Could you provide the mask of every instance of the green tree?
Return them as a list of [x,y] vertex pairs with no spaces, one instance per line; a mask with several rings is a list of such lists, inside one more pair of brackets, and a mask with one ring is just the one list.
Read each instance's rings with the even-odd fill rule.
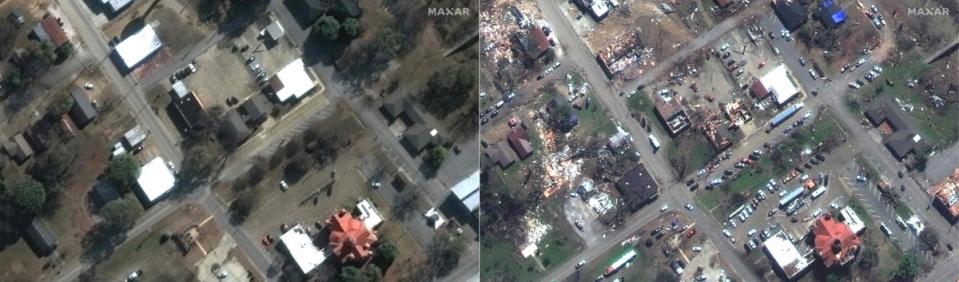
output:
[[348,18],[341,23],[341,28],[344,34],[349,38],[356,38],[361,33],[362,29],[360,22],[355,18]]
[[229,209],[234,219],[241,223],[245,221],[251,212],[256,207],[256,202],[259,196],[256,188],[248,187],[237,192],[236,198],[230,203]]
[[424,175],[428,178],[435,176],[437,171],[445,160],[447,153],[445,149],[441,147],[432,147],[423,158],[422,170]]
[[461,237],[441,236],[434,239],[428,248],[428,256],[430,259],[430,268],[434,273],[436,277],[442,277],[448,275],[457,265],[462,254],[466,249],[466,244]]
[[46,192],[42,184],[31,178],[26,177],[16,180],[12,183],[7,184],[8,190],[11,194],[11,198],[15,204],[25,212],[29,214],[37,214],[43,206],[46,200]]
[[938,233],[930,229],[924,229],[919,235],[919,239],[923,246],[926,250],[935,251],[939,244],[939,238]]
[[134,198],[123,198],[111,201],[104,205],[99,212],[102,217],[104,218],[106,226],[115,231],[125,231],[132,227],[136,220],[141,215],[143,210],[141,206],[136,202]]
[[372,261],[382,269],[388,269],[389,267],[394,261],[397,256],[398,250],[394,244],[390,242],[381,242],[375,247]]
[[896,281],[912,281],[918,275],[920,266],[918,256],[913,252],[908,252],[900,257],[899,265],[896,271],[895,271],[893,279]]
[[140,168],[137,162],[128,154],[123,154],[112,159],[107,168],[106,175],[107,179],[119,187],[124,193],[130,191],[135,184],[140,171]]
[[869,270],[878,265],[880,261],[879,260],[878,253],[873,243],[873,246],[867,245],[860,251],[858,265],[862,269]]
[[340,24],[334,17],[330,16],[321,16],[317,21],[314,26],[314,32],[317,32],[324,40],[334,41],[338,39],[340,28]]
[[467,63],[463,63],[433,73],[420,99],[422,104],[432,113],[440,117],[444,117],[462,106],[466,100],[471,97],[469,90],[474,88],[477,71],[473,64]]
[[66,61],[74,52],[75,48],[72,43],[68,42],[60,46],[55,49],[55,63],[60,64]]
[[382,274],[378,266],[372,265],[368,265],[362,269],[351,265],[349,265],[342,268],[339,275],[339,280],[345,282],[376,282],[382,280]]

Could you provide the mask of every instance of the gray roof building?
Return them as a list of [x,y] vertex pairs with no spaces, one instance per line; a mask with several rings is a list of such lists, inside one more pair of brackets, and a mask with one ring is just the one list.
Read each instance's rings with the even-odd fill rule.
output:
[[89,97],[79,88],[72,88],[70,93],[74,101],[69,113],[74,122],[79,128],[83,128],[97,116],[97,112]]
[[26,229],[25,234],[25,238],[37,256],[44,257],[51,254],[58,246],[58,241],[55,234],[38,218],[35,218]]

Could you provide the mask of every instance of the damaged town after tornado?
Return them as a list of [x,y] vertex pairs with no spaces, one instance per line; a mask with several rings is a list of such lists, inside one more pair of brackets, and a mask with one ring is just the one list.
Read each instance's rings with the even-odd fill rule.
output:
[[0,0],[0,282],[625,282],[834,282],[959,282],[959,0]]

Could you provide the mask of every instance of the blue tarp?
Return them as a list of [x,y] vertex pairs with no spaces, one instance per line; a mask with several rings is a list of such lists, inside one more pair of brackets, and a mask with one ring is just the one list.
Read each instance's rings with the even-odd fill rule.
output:
[[831,18],[834,24],[838,24],[842,23],[846,19],[846,15],[844,11],[843,10],[839,10],[839,11],[831,16]]

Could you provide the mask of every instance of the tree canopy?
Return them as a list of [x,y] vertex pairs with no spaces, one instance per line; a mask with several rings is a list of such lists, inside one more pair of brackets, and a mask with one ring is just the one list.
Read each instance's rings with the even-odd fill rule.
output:
[[423,158],[422,170],[424,175],[428,178],[432,178],[445,160],[447,154],[446,150],[441,147],[434,147],[429,150]]
[[46,192],[42,184],[33,179],[28,177],[24,177],[7,184],[6,190],[10,193],[10,199],[24,212],[31,214],[35,214],[40,211],[46,201]]
[[361,269],[354,266],[346,266],[342,268],[339,275],[340,281],[347,282],[376,282],[382,280],[382,274],[379,267],[375,265],[370,264]]
[[328,16],[323,16],[318,19],[314,26],[314,32],[317,32],[322,38],[326,40],[333,41],[337,40],[339,35],[340,29],[340,23],[334,17],[327,15]]
[[361,25],[359,21],[355,18],[347,18],[342,22],[341,27],[344,34],[349,38],[356,38],[361,32]]
[[120,188],[124,192],[128,192],[136,184],[136,180],[140,171],[140,168],[138,164],[130,155],[125,154],[116,157],[112,159],[107,168],[106,174],[106,178]]
[[444,117],[462,106],[466,100],[471,97],[469,90],[474,87],[477,71],[473,64],[467,63],[463,63],[434,72],[429,80],[421,98],[421,102],[426,108],[430,112],[440,117]]
[[142,207],[132,198],[122,198],[108,202],[102,207],[99,213],[110,227],[115,230],[126,230],[132,227],[136,220],[142,213]]

